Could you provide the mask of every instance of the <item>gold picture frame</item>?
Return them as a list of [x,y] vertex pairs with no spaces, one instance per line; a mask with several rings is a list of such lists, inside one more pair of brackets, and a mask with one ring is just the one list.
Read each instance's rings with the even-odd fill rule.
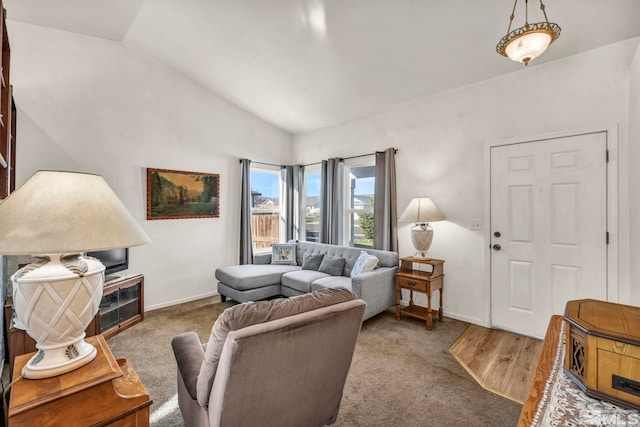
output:
[[219,218],[219,189],[220,183],[219,174],[192,172],[162,169],[147,168],[147,220],[166,219],[199,218]]

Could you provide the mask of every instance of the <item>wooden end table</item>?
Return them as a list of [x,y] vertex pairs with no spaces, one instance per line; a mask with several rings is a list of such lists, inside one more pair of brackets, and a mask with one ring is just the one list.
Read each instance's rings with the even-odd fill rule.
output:
[[[441,323],[443,319],[443,292],[444,278],[443,267],[444,261],[437,259],[423,259],[412,257],[400,258],[402,264],[396,273],[396,290],[397,296],[396,317],[399,321],[402,313],[414,317],[425,320],[427,330],[432,330],[433,322],[433,311],[431,301],[432,295],[434,291],[439,290],[439,300],[438,319]],[[413,291],[426,294],[427,298],[427,307],[423,307],[414,303]],[[402,289],[407,289],[410,293],[409,305],[401,307]],[[431,266],[431,271],[425,271],[414,268],[414,264],[425,265]]]
[[124,359],[115,359],[102,335],[98,335],[85,339],[97,348],[97,356],[93,361],[73,371],[54,377],[42,379],[25,379],[20,376],[22,368],[34,353],[15,357],[14,363],[13,382],[8,412],[8,423],[10,427],[33,426],[133,426],[142,427],[149,426],[149,410],[152,400],[130,364]]

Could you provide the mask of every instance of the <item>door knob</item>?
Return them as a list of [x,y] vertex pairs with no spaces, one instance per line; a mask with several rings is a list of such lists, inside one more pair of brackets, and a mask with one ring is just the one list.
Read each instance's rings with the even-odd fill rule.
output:
[[497,238],[498,238],[502,235],[501,234],[499,231],[495,231],[497,232],[494,232],[494,236]]
[[501,248],[502,247],[498,244],[494,244],[492,247],[494,250],[499,251]]

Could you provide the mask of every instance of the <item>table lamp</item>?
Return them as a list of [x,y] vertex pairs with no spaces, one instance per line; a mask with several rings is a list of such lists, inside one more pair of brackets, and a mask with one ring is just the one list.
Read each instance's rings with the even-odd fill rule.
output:
[[433,230],[428,223],[447,219],[445,217],[430,198],[413,198],[399,219],[400,222],[412,222],[416,224],[411,228],[411,238],[416,251],[414,258],[421,259],[430,259],[427,252],[432,242],[433,236]]
[[37,353],[27,362],[22,372],[23,377],[33,379],[46,378],[62,374],[83,366],[95,358],[97,351],[92,345],[84,341],[86,329],[98,311],[103,292],[105,267],[96,259],[85,255],[86,252],[128,247],[149,243],[150,239],[104,180],[98,175],[74,172],[52,171],[38,171],[23,185],[0,203],[0,255],[32,255],[35,261],[19,270],[12,276],[14,309],[19,322],[36,342]]

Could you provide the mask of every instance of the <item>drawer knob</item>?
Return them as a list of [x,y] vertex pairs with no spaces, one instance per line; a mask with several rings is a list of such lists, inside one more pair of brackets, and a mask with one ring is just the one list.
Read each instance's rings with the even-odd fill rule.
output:
[[409,286],[416,286],[416,282],[410,281],[408,283]]

